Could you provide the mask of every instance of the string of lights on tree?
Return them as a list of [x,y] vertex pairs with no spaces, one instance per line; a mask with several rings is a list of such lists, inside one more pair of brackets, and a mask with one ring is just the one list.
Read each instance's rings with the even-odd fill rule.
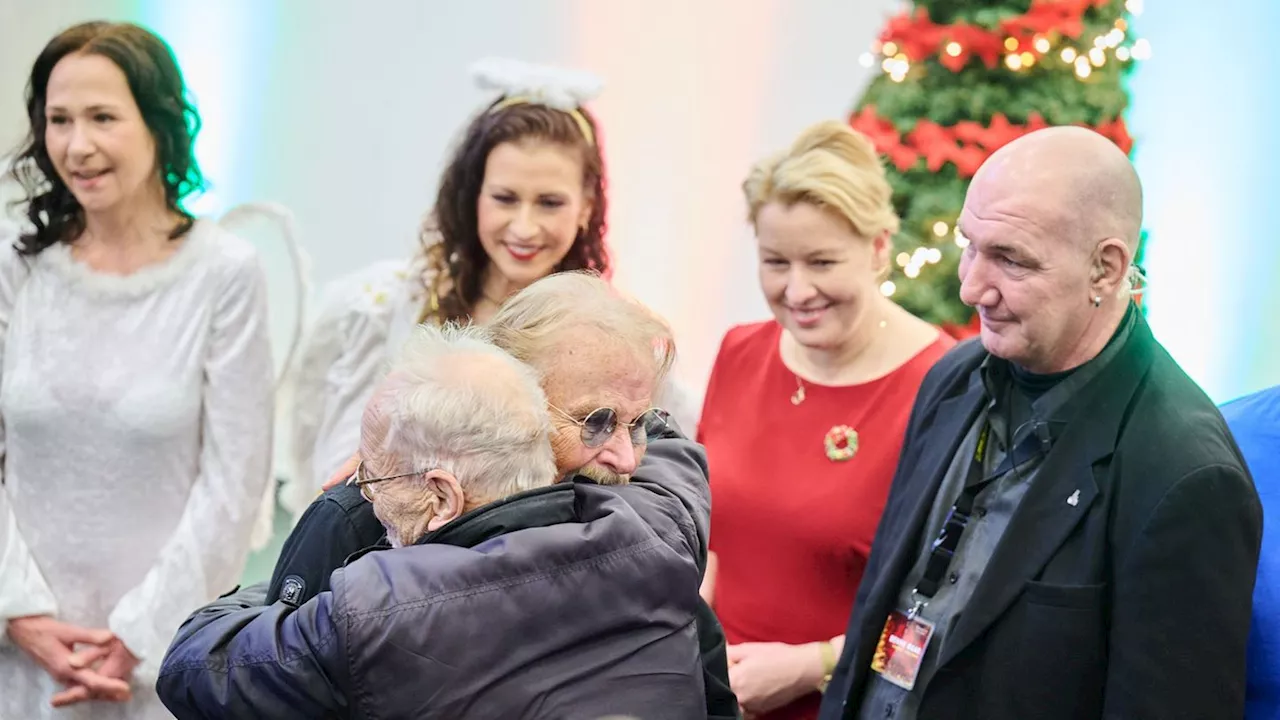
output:
[[1053,125],[1075,124],[1093,128],[1130,153],[1133,143],[1122,116],[1129,99],[1122,82],[1134,64],[1152,56],[1149,42],[1132,34],[1131,19],[1142,12],[1141,0],[1032,0],[988,0],[977,2],[954,0],[920,0],[890,19],[860,63],[866,68],[879,64],[881,70],[851,115],[850,125],[868,136],[885,156],[896,207],[904,222],[895,240],[893,271],[880,290],[917,315],[964,335],[971,325],[972,311],[959,302],[956,266],[967,241],[955,227],[968,181],[991,152],[1025,133]]

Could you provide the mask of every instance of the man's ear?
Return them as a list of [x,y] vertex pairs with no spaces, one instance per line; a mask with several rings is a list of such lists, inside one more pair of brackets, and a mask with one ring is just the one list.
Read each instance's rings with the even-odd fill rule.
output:
[[465,494],[460,484],[454,475],[446,470],[436,469],[430,471],[423,476],[427,483],[427,491],[436,497],[432,514],[428,521],[427,531],[435,531],[463,514],[466,503]]
[[1131,253],[1126,243],[1117,238],[1108,238],[1099,243],[1095,252],[1091,274],[1091,286],[1095,295],[1102,297],[1116,297],[1128,280],[1128,272],[1131,260]]

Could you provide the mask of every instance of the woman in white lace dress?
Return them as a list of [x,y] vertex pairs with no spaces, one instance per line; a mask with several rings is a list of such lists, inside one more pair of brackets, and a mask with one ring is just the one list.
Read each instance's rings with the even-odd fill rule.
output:
[[14,171],[25,189],[28,232],[0,231],[0,449],[4,455],[0,503],[0,718],[141,719],[169,717],[154,692],[154,673],[179,623],[194,609],[232,587],[243,568],[251,529],[269,473],[273,373],[267,324],[265,277],[254,249],[209,221],[197,220],[182,209],[181,199],[202,182],[191,151],[198,118],[186,100],[180,71],[166,43],[138,26],[92,22],[66,30],[47,45],[32,69],[27,97],[32,133]]
[[[607,274],[608,258],[603,238],[607,205],[604,165],[594,119],[581,104],[598,93],[599,83],[589,75],[492,59],[476,66],[480,86],[500,90],[501,96],[472,119],[443,174],[434,208],[421,233],[421,251],[409,261],[380,263],[334,282],[325,292],[320,311],[302,347],[291,402],[293,471],[281,498],[284,505],[300,515],[324,484],[350,457],[359,443],[360,416],[387,362],[413,325],[420,322],[487,320],[509,295],[552,272],[587,269]],[[676,418],[693,415],[663,399]]]

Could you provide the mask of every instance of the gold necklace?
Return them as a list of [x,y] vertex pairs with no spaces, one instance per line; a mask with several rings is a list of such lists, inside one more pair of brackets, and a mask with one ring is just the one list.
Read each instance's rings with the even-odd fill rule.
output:
[[803,403],[806,397],[804,384],[798,375],[795,376],[797,384],[797,389],[791,397],[791,403],[798,406],[799,404]]
[[[792,372],[797,384],[797,388],[790,398],[791,403],[795,406],[802,404],[806,398],[806,388],[799,374]],[[878,322],[878,329],[882,329],[886,327],[887,321],[883,319]]]

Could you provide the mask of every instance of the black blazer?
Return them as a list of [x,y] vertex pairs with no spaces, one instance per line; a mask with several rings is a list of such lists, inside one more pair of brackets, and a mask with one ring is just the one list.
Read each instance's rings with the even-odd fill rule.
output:
[[[962,615],[944,641],[936,674],[924,692],[918,717],[995,720],[1241,718],[1244,704],[1246,641],[1250,624],[1251,598],[1261,538],[1262,509],[1245,464],[1218,410],[1155,340],[1140,316],[1123,348],[1071,404],[1069,419],[1019,506]],[[869,667],[882,627],[915,560],[924,525],[948,463],[985,401],[979,367],[988,354],[976,340],[960,344],[939,361],[924,380],[915,404],[896,474],[847,630],[845,648],[822,705],[821,720],[855,717],[871,671]],[[1078,491],[1078,503],[1066,502]]]

